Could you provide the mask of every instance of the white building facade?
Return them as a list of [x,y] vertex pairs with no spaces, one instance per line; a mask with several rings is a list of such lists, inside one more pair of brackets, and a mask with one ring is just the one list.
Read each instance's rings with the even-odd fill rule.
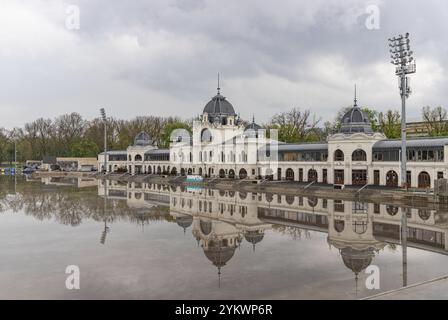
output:
[[[142,132],[135,139],[134,145],[123,151],[109,151],[106,171],[111,172],[135,174],[194,175],[214,178],[287,180],[308,183],[320,183],[340,186],[347,185],[375,185],[398,187],[401,180],[400,173],[401,141],[388,139],[383,133],[373,131],[368,115],[358,106],[355,98],[354,106],[341,118],[341,127],[338,132],[330,136],[326,142],[316,143],[289,144],[278,141],[274,131],[267,132],[253,121],[248,125],[243,122],[235,111],[232,105],[220,92],[218,87],[218,93],[206,104],[201,115],[193,124],[192,135],[185,131],[177,131],[172,134],[172,142],[169,149],[159,149],[153,145],[150,137]],[[426,189],[433,188],[435,179],[447,178],[448,160],[445,156],[447,152],[448,138],[415,138],[407,140],[407,183],[409,187]],[[98,167],[104,171],[104,154],[99,154],[98,159]]]

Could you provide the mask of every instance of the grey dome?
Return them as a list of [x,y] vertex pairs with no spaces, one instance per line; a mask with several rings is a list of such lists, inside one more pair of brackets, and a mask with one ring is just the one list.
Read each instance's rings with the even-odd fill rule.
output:
[[264,236],[264,233],[256,231],[249,231],[244,234],[244,238],[250,243],[254,245],[262,240]]
[[189,215],[185,215],[185,216],[178,217],[176,220],[176,223],[181,227],[185,229],[189,227],[192,223],[193,221],[193,217]]
[[356,274],[359,273],[365,269],[371,264],[372,260],[375,255],[373,248],[369,248],[362,250],[357,250],[350,247],[346,247],[341,250],[341,255],[345,266],[350,269]]
[[370,120],[368,114],[362,110],[355,104],[355,106],[345,113],[341,120],[341,127],[340,132],[345,133],[354,133],[358,132],[369,133],[373,133]]
[[233,256],[235,251],[235,247],[223,247],[219,244],[216,244],[211,246],[207,249],[203,251],[205,255],[213,264],[214,265],[219,268],[223,267]]
[[253,116],[252,122],[248,125],[245,128],[244,133],[246,136],[253,137],[258,137],[258,131],[264,128],[261,127],[261,126],[256,123],[255,124],[255,119]]
[[135,136],[134,143],[134,145],[139,146],[145,146],[150,145],[152,144],[152,140],[148,134],[142,131],[143,132],[141,132]]
[[216,115],[235,116],[236,114],[232,105],[227,99],[219,93],[217,95],[212,98],[213,99],[209,101],[204,108],[203,113],[208,113],[209,117],[212,116],[212,117]]

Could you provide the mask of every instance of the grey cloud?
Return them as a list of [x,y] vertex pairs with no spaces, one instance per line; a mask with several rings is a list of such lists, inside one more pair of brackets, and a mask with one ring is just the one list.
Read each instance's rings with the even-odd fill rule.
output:
[[[144,0],[127,1],[83,0],[45,2],[36,0],[27,5],[20,4],[21,8],[46,23],[39,38],[29,42],[22,37],[33,37],[30,30],[19,23],[10,32],[21,37],[13,41],[0,40],[0,68],[4,70],[0,84],[7,89],[0,107],[29,111],[18,115],[10,112],[0,125],[10,127],[31,120],[38,115],[50,117],[56,113],[77,110],[87,117],[96,117],[96,105],[108,106],[109,111],[120,117],[130,117],[140,114],[173,114],[189,117],[196,116],[215,91],[217,71],[223,75],[223,91],[245,118],[257,112],[259,121],[266,121],[270,115],[293,106],[311,108],[325,119],[332,119],[336,110],[351,103],[353,82],[358,82],[361,103],[383,110],[399,105],[396,79],[388,57],[387,38],[398,33],[410,31],[419,69],[413,82],[416,94],[410,100],[410,117],[418,118],[421,106],[429,104],[443,105],[446,100],[444,66],[447,60],[448,46],[442,31],[448,28],[446,16],[448,5],[443,1],[334,1],[268,1]],[[81,10],[81,29],[77,32],[64,30],[64,9],[66,4],[78,4]],[[380,30],[366,30],[366,6],[376,3],[380,9]],[[18,1],[7,1],[13,6],[19,6]],[[14,53],[5,54],[9,46]]]

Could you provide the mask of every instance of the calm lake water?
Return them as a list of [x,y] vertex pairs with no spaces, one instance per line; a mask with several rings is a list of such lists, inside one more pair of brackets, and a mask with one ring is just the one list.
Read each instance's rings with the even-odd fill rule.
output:
[[[363,203],[271,194],[261,194],[164,186],[147,183],[105,182],[92,179],[54,179],[27,181],[23,178],[0,177],[0,299],[297,299],[350,299],[359,298],[448,274],[448,213],[413,208],[403,209],[384,204]],[[77,265],[80,269],[80,290],[68,290],[65,285],[67,265]],[[380,290],[367,289],[365,283],[368,276],[364,269],[373,265],[380,269]],[[404,238],[400,230],[403,223],[407,226]]]

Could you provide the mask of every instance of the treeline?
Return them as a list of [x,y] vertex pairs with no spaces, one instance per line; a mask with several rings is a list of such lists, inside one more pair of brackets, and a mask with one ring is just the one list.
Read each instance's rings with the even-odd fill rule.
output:
[[[32,122],[25,124],[23,128],[15,128],[9,131],[0,127],[0,162],[12,162],[14,158],[14,145],[16,145],[17,161],[34,160],[40,160],[47,156],[72,157],[95,157],[103,150],[104,140],[104,122],[100,117],[89,121],[85,119],[79,114],[75,113],[65,114],[53,119],[40,118]],[[133,143],[134,138],[139,132],[144,131],[148,133],[159,147],[168,147],[170,134],[173,129],[178,128],[191,129],[191,121],[185,121],[177,117],[163,117],[145,116],[127,120],[121,120],[113,118],[107,118],[107,141],[109,150],[125,149]]]
[[[25,124],[23,128],[15,128],[11,131],[0,127],[0,162],[12,162],[14,158],[14,145],[17,145],[17,160],[21,162],[32,159],[41,161],[45,156],[88,157],[96,157],[103,149],[104,133],[104,122],[100,117],[89,121],[85,119],[78,113],[60,115],[54,119],[47,119],[41,118]],[[166,117],[144,116],[128,120],[121,120],[113,118],[107,118],[107,141],[109,150],[123,150],[133,143],[134,137],[141,131],[147,132],[152,138],[155,144],[162,148],[168,148],[171,131],[180,127],[191,131],[192,120],[185,121],[177,117]],[[340,119],[351,107],[340,109],[333,121],[324,122],[309,110],[302,110],[298,108],[293,108],[289,111],[276,114],[263,127],[267,129],[274,128],[278,130],[278,139],[288,143],[325,141],[328,136],[338,130],[341,126]],[[388,138],[401,138],[401,121],[400,112],[393,110],[378,112],[368,107],[362,108],[369,116],[374,131],[384,132]],[[448,117],[447,110],[441,107],[427,107],[422,108],[422,119],[424,131],[431,136],[443,136],[448,135]]]

